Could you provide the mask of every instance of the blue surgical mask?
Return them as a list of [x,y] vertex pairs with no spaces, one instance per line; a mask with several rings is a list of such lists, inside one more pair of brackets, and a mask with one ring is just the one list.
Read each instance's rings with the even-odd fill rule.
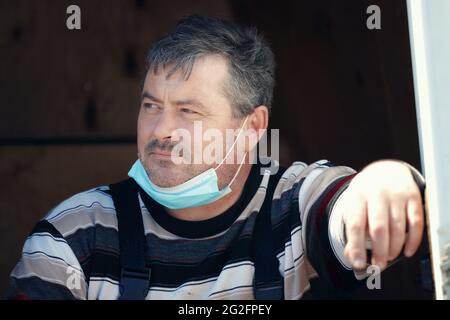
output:
[[179,185],[171,187],[160,187],[151,182],[140,160],[136,161],[128,173],[129,177],[133,178],[136,182],[149,196],[162,205],[171,209],[176,209],[187,208],[205,205],[213,202],[223,197],[232,191],[230,187],[237,176],[245,160],[246,153],[235,175],[227,186],[220,190],[218,186],[218,179],[216,171],[222,164],[232,150],[238,139],[247,120],[248,116],[244,122],[236,139],[228,152],[216,168],[211,168],[183,183]]

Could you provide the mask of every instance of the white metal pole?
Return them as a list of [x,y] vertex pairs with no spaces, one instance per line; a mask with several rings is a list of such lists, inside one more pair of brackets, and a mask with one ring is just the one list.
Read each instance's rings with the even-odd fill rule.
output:
[[450,267],[449,257],[450,233],[450,0],[407,0],[407,6],[414,80],[415,96],[422,164],[427,184],[427,198],[428,216],[434,279],[437,299],[450,299],[449,271]]

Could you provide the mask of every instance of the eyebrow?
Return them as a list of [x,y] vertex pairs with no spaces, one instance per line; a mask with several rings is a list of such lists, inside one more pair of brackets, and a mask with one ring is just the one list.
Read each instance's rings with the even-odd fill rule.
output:
[[142,93],[141,100],[144,100],[142,99],[147,98],[158,103],[162,103],[163,102],[152,95],[149,92],[145,91]]
[[[208,108],[199,101],[194,99],[187,99],[183,100],[179,100],[174,102],[174,104],[178,106],[189,105],[193,105],[205,111],[208,111]],[[162,104],[163,102],[159,99],[155,97],[150,93],[148,91],[144,91],[142,94],[142,99],[147,98],[157,103],[158,103]]]

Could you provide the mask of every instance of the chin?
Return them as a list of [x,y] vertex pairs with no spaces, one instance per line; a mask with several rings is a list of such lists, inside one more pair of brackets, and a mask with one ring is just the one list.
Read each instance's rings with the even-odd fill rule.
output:
[[158,175],[158,176],[152,178],[151,180],[154,184],[158,186],[158,187],[165,188],[173,187],[179,185],[183,183],[183,181],[176,181],[176,179],[167,178],[167,176],[163,177]]
[[172,164],[172,166],[160,166],[154,163],[149,166],[149,170],[147,171],[152,182],[156,185],[162,187],[171,187],[180,184],[184,182],[182,177],[183,173],[182,169]]

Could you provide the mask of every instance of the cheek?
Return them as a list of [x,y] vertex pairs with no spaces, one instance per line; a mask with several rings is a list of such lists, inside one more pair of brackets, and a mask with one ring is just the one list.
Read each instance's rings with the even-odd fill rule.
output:
[[138,150],[142,153],[144,149],[147,145],[152,139],[153,126],[151,121],[150,121],[140,114],[139,115],[137,123],[137,138]]

